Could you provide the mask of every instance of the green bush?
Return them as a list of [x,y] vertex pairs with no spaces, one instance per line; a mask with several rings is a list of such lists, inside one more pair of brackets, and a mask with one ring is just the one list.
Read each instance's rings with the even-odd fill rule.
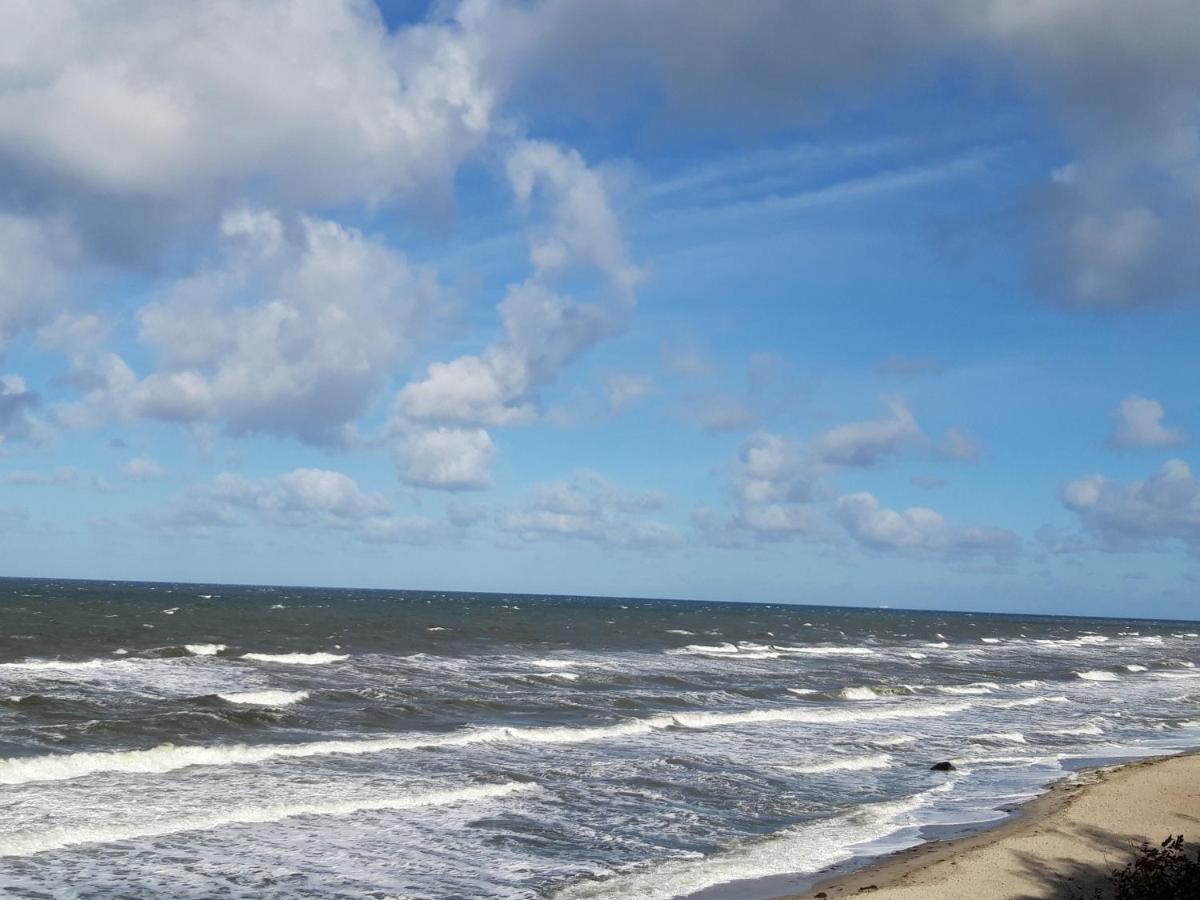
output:
[[1138,855],[1124,867],[1111,873],[1116,900],[1197,900],[1200,896],[1200,850],[1193,858],[1185,848],[1183,835],[1169,837],[1156,847],[1144,842],[1139,849]]

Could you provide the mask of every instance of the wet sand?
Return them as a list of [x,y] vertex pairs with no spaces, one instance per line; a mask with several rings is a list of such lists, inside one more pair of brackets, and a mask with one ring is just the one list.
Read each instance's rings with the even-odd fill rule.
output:
[[1124,864],[1144,839],[1157,844],[1170,834],[1183,834],[1188,842],[1200,841],[1200,755],[1190,754],[1144,760],[1116,767],[1086,771],[1057,785],[996,827],[960,839],[925,843],[882,859],[864,869],[824,880],[796,899],[869,896],[875,900],[989,900],[1085,896],[1091,900],[1095,887],[1104,887],[1109,871]]

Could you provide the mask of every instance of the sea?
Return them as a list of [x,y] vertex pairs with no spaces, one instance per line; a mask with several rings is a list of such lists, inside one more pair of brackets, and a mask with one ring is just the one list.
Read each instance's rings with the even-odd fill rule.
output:
[[1200,626],[1194,623],[612,598],[9,579],[0,581],[0,896],[36,898],[757,898],[799,891],[830,867],[853,865],[926,838],[983,827],[1084,765],[1168,753],[1200,745]]

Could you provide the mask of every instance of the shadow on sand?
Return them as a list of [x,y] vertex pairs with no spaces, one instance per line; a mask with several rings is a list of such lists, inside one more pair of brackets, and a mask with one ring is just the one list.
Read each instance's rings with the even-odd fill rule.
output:
[[[1042,886],[1036,894],[1023,894],[1013,900],[1112,900],[1118,896],[1114,874],[1136,858],[1146,859],[1141,838],[1091,827],[1072,829],[1073,835],[1084,840],[1101,854],[1105,861],[1101,864],[1082,863],[1068,858],[1040,859],[1028,854],[1021,854],[1020,860],[1024,876]],[[1183,893],[1163,892],[1158,888],[1124,894],[1132,900],[1171,900],[1175,898],[1200,898],[1200,864],[1196,865]],[[1200,852],[1200,844],[1186,841],[1181,848],[1193,861]],[[1200,819],[1188,816],[1199,825]]]

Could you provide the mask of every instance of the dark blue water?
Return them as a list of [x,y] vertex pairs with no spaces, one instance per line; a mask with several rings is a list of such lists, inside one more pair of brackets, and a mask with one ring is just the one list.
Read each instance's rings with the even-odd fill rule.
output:
[[[1145,754],[1200,744],[1200,627],[1174,623],[663,601],[281,588],[11,580],[0,584],[0,886],[12,897],[674,897],[743,879],[818,871],[860,852],[911,840],[920,827],[979,823],[1065,774],[1073,759]],[[941,758],[958,764],[948,776],[928,771]]]

